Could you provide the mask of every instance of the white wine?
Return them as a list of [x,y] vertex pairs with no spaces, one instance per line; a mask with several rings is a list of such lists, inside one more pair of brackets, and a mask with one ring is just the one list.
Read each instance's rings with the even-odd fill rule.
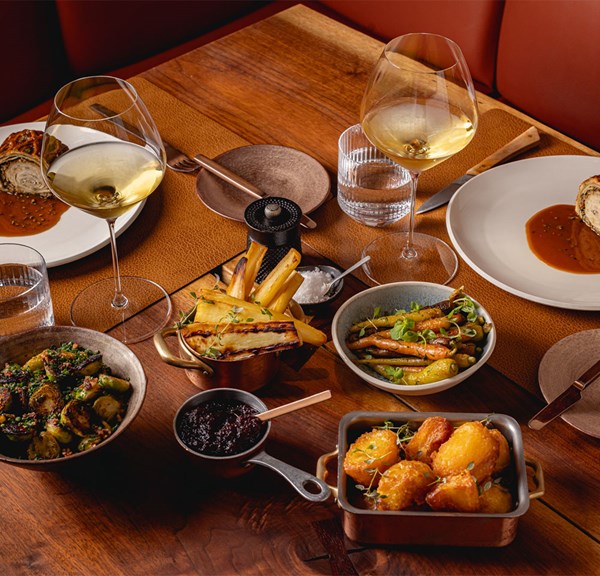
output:
[[141,201],[154,191],[164,176],[164,166],[156,155],[141,146],[126,142],[105,141],[86,145],[68,152],[60,156],[50,165],[47,175],[50,185],[57,196],[66,203],[93,215],[106,219],[116,218]]
[[419,173],[428,169],[452,156],[464,148],[471,140],[476,132],[472,122],[462,111],[443,102],[434,100],[400,100],[384,107],[378,107],[368,112],[363,120],[363,129],[375,146],[396,162],[407,169]]

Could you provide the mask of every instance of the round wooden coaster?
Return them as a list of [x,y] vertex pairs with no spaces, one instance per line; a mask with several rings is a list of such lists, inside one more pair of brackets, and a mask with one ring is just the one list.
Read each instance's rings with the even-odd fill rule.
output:
[[[326,200],[330,187],[329,175],[319,162],[307,154],[292,148],[273,145],[252,145],[234,149],[218,156],[214,160],[239,175],[262,190],[265,194],[287,198],[297,203],[305,214],[312,212]],[[197,176],[196,191],[203,203],[210,209],[224,217],[243,222],[245,208],[256,199],[231,185],[202,168]]]
[[[600,358],[600,329],[575,333],[559,341],[548,350],[541,361],[538,372],[538,379],[540,387],[545,399],[550,402],[565,390]],[[581,399],[559,417],[575,428],[589,435],[600,438],[600,378],[582,391]]]

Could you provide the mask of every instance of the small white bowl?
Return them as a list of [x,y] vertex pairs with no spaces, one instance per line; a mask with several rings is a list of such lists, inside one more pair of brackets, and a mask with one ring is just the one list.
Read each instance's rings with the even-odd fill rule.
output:
[[410,309],[411,302],[417,302],[423,306],[432,305],[449,297],[455,288],[443,285],[425,282],[399,282],[373,287],[357,294],[344,303],[335,314],[332,324],[332,339],[338,353],[349,368],[362,379],[374,386],[392,393],[407,395],[425,395],[440,392],[453,387],[472,375],[486,363],[493,351],[496,341],[496,331],[488,312],[474,299],[479,315],[483,316],[487,323],[492,323],[492,328],[487,337],[482,354],[474,365],[452,377],[431,384],[413,385],[402,385],[394,384],[366,368],[353,362],[356,358],[346,345],[346,340],[352,324],[372,316],[375,308],[380,307],[382,311],[392,312],[397,309]]

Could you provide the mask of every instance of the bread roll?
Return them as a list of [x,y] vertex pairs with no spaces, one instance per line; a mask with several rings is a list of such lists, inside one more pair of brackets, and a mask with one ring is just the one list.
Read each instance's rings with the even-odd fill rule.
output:
[[589,178],[580,184],[575,206],[575,210],[580,219],[597,234],[600,234],[600,174]]

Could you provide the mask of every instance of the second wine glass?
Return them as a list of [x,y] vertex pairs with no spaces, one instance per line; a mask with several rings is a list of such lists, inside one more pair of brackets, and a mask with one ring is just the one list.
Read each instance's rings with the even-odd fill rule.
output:
[[[125,343],[137,342],[149,337],[166,324],[171,314],[170,298],[164,289],[153,281],[135,276],[121,276],[116,243],[115,222],[118,217],[141,202],[155,190],[163,179],[166,165],[165,154],[161,139],[152,118],[133,86],[124,80],[108,76],[80,78],[62,87],[55,97],[46,125],[41,151],[43,176],[52,193],[66,203],[93,216],[106,219],[112,254],[113,278],[99,281],[81,291],[71,305],[71,321],[76,325],[103,331],[113,328],[112,335]],[[152,312],[144,315],[139,314],[156,302]],[[125,322],[135,316],[135,322]]]
[[407,232],[387,234],[376,239],[363,249],[363,256],[370,255],[371,259],[364,269],[372,280],[379,284],[404,280],[425,281],[446,284],[456,275],[458,261],[454,252],[442,239],[414,232],[415,202],[419,174],[446,160],[464,148],[474,137],[478,121],[476,95],[468,68],[460,48],[452,41],[442,36],[426,33],[415,33],[401,36],[387,44],[373,70],[361,104],[361,121],[364,131],[373,144],[387,156],[410,172],[412,180],[411,207]]

